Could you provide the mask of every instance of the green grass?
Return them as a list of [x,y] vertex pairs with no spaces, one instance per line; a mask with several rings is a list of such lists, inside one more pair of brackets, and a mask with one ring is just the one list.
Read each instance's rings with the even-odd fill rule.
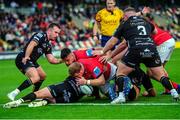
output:
[[[107,105],[103,106],[83,105],[66,105],[54,106],[50,105],[36,108],[29,108],[25,105],[12,109],[3,109],[2,106],[4,103],[9,102],[8,98],[6,96],[7,93],[14,89],[26,78],[21,74],[15,66],[14,60],[6,60],[4,61],[0,61],[0,119],[84,119],[116,119],[156,119],[180,119],[180,104],[178,101],[177,105],[137,105],[119,105],[113,106]],[[47,74],[47,78],[42,87],[62,81],[67,75],[67,69],[64,64],[58,65],[52,65],[48,63],[45,59],[40,59],[39,63],[43,67]],[[179,68],[180,64],[180,49],[176,49],[174,52],[172,57],[170,61],[167,65],[166,68],[168,72],[170,77],[174,81],[180,83],[180,72]],[[173,102],[170,95],[159,95],[163,90],[162,86],[157,82],[153,81],[155,87],[157,91],[157,97],[151,98],[145,98],[140,96],[138,100],[128,104],[141,103],[167,103],[171,104]],[[94,98],[84,97],[79,103],[107,103],[109,102],[105,97],[101,100],[94,100]],[[32,86],[21,93],[17,98],[19,98],[28,93],[32,91]]]

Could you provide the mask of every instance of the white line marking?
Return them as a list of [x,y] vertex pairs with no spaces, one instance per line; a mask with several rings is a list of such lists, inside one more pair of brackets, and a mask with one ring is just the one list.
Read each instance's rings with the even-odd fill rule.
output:
[[[175,106],[180,106],[180,103],[131,103],[117,104],[103,103],[60,103],[56,104],[48,104],[51,106],[117,106],[121,105],[126,106],[172,106],[177,105]],[[20,105],[22,106],[26,106],[29,104],[25,103],[23,104]],[[2,106],[5,104],[0,104],[0,106]]]

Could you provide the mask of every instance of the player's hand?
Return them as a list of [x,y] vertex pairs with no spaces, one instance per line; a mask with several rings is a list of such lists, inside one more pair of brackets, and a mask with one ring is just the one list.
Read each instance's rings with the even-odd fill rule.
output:
[[99,55],[104,55],[104,52],[101,50],[93,50],[92,53],[94,56]]
[[83,77],[79,78],[76,78],[76,81],[77,85],[85,85],[87,82],[87,80]]
[[150,13],[150,8],[148,7],[144,7],[142,11],[142,12],[145,16],[147,13]]
[[30,60],[30,57],[25,57],[22,59],[22,63],[25,64],[26,64],[27,61]]
[[148,91],[144,91],[142,94],[142,96],[147,97],[155,97],[156,96],[156,92],[154,88],[153,88]]
[[107,54],[106,56],[103,56],[99,58],[99,60],[100,62],[106,64],[104,63],[111,62],[112,62],[111,56],[110,58]]

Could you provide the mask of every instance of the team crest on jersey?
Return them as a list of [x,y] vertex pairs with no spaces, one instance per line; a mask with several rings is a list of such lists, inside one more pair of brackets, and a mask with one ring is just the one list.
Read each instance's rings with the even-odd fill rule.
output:
[[100,74],[101,73],[100,68],[96,67],[95,67],[93,71],[93,73],[94,73],[97,78]]
[[86,51],[86,55],[89,56],[93,56],[92,51],[94,50],[90,49],[87,49]]

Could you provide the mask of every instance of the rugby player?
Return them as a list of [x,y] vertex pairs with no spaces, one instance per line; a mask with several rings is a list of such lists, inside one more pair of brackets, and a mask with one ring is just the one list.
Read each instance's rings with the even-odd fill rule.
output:
[[17,56],[15,61],[17,68],[29,79],[27,79],[14,90],[7,95],[10,100],[14,100],[17,95],[22,91],[32,85],[34,85],[34,90],[32,91],[36,91],[38,90],[45,79],[46,78],[46,74],[42,68],[37,62],[37,61],[41,55],[42,56],[44,53],[49,63],[54,64],[58,64],[62,62],[62,60],[60,59],[55,58],[52,54],[52,50],[50,42],[51,41],[55,40],[58,36],[60,32],[60,27],[59,25],[55,23],[51,23],[47,29],[47,31],[43,33],[43,32],[36,33],[33,35],[32,36],[26,45],[23,49]]
[[[7,108],[12,108],[17,107],[21,104],[25,102],[31,102],[28,107],[36,107],[46,105],[49,103],[69,103],[76,102],[84,96],[80,89],[77,85],[74,77],[68,76],[65,81],[58,84],[54,84],[39,90],[35,92],[31,92],[31,93],[17,100],[10,102],[7,103],[2,107]],[[32,102],[30,101],[33,101],[37,99],[44,99],[38,102]]]
[[177,92],[172,85],[170,79],[165,75],[163,67],[161,64],[161,61],[157,51],[156,46],[150,36],[152,32],[156,33],[157,32],[153,25],[149,22],[140,16],[136,16],[136,11],[132,8],[127,8],[124,12],[124,20],[125,22],[119,26],[113,37],[108,41],[106,45],[103,49],[102,53],[106,53],[109,50],[118,42],[118,38],[124,37],[128,44],[128,50],[122,59],[120,64],[118,64],[117,76],[116,81],[118,83],[119,95],[114,101],[113,103],[122,103],[126,101],[125,96],[123,92],[123,83],[128,74],[133,71],[135,67],[139,66],[140,63],[144,63],[151,71],[153,73],[153,77],[157,79],[166,89],[170,90],[172,96],[175,100],[179,100],[179,96]]
[[[112,64],[107,63],[105,66],[96,59],[82,59],[78,61],[73,63],[69,66],[69,71],[70,75],[75,77],[77,78],[76,80],[78,85],[84,85],[101,86],[105,84],[105,82],[109,82],[110,80],[114,79],[116,72],[117,67],[116,66],[112,66]],[[148,92],[148,95],[154,97],[156,94],[151,82],[149,76],[146,75],[140,68],[136,68],[136,70],[129,74],[130,79],[129,79],[123,83],[124,85],[124,93],[125,93],[128,100],[134,100],[139,96],[140,90],[140,86],[143,84],[145,88]],[[115,97],[110,99],[112,100],[117,96],[110,96],[108,97]],[[105,86],[105,90],[107,90],[108,86]],[[103,91],[105,92],[107,91]]]

